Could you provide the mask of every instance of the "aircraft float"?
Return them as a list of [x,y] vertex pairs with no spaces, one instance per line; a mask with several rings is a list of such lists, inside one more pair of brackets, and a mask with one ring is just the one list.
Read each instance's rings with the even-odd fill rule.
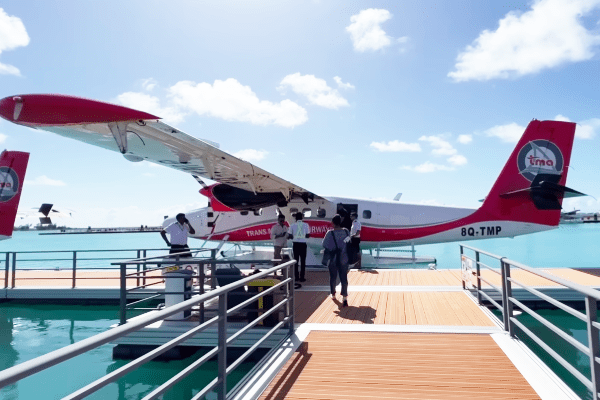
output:
[[[349,212],[356,211],[361,225],[361,248],[378,248],[517,236],[556,228],[559,223],[563,198],[585,195],[565,186],[576,127],[572,122],[531,120],[480,208],[474,209],[408,204],[395,201],[379,201],[318,195],[221,150],[217,143],[191,136],[161,121],[159,117],[144,112],[113,104],[71,96],[51,94],[27,94],[7,97],[0,101],[0,116],[13,123],[47,131],[120,153],[130,162],[148,161],[175,169],[191,175],[203,186],[199,192],[209,198],[209,207],[185,213],[196,231],[195,238],[257,245],[271,243],[270,230],[282,212],[290,222],[294,213],[302,212],[312,231],[307,245],[316,255],[321,249],[321,240],[331,227],[331,219],[342,207]],[[218,182],[209,186],[204,183],[203,178]],[[167,219],[164,225],[174,220]]]

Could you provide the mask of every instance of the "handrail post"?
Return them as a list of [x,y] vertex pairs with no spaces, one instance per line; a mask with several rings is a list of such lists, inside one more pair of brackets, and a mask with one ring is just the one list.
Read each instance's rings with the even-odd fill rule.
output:
[[[145,262],[143,265],[143,282],[142,280],[144,287],[146,284],[146,273],[147,265]],[[143,258],[146,259],[147,257],[147,250],[144,249],[142,253]]]
[[509,305],[507,289],[507,283],[510,283],[507,279],[507,271],[508,266],[504,261],[504,257],[500,259],[501,266],[502,302],[503,312],[503,316],[504,330],[510,333],[510,318],[512,313],[509,313]]
[[289,324],[289,332],[291,336],[294,332],[295,326],[295,301],[294,303],[295,295],[295,273],[290,269],[295,266],[295,262],[291,264],[287,267],[287,276],[291,278],[289,286],[290,287],[289,294],[289,298],[290,300],[289,305],[291,316]]
[[461,270],[462,289],[465,290],[466,288],[464,276],[464,272],[462,269],[462,265],[464,252],[463,245],[459,245],[460,249]]
[[511,320],[514,316],[513,309],[513,304],[510,299],[512,296],[512,283],[510,279],[511,275],[511,269],[509,263],[505,263],[505,287],[507,306],[508,316],[507,321],[508,319],[508,331],[510,336],[513,337],[515,336],[514,325]]
[[120,266],[120,321],[119,325],[122,325],[126,323],[126,310],[127,302],[126,295],[127,297],[126,282],[126,264],[121,263]]
[[76,277],[77,259],[77,252],[73,250],[72,272],[72,288],[75,288],[76,286]]
[[481,272],[480,267],[480,254],[478,251],[475,253],[476,257],[476,263],[477,283],[477,296],[478,304],[482,306],[481,287],[481,280],[480,276]]
[[[136,286],[139,287],[140,285],[140,264],[137,264],[136,267],[136,273],[137,271],[136,278]],[[136,256],[137,255],[136,259],[140,259],[141,255],[141,249],[140,251],[138,248]]]
[[4,289],[8,288],[9,276],[9,270],[10,256],[10,252],[6,252],[5,255],[6,255],[5,262],[5,274],[4,285]]
[[218,379],[220,382],[217,387],[218,396],[218,400],[226,400],[227,377],[226,373],[227,363],[227,308],[227,292],[219,295],[219,302],[218,306],[219,310],[218,323]]
[[13,290],[16,286],[16,263],[17,253],[15,252],[13,252],[12,263],[12,268],[11,287]]
[[[204,288],[205,273],[204,272],[204,264],[200,262],[199,267],[199,291],[201,296],[205,293]],[[200,324],[204,323],[205,321],[205,308],[204,303],[203,301],[200,305],[200,316],[199,320]]]
[[587,319],[587,330],[590,354],[590,367],[592,386],[592,398],[596,399],[598,397],[597,393],[600,388],[600,367],[595,359],[599,354],[599,329],[593,325],[593,322],[597,321],[597,300],[590,296],[586,296],[585,300]]
[[211,263],[211,288],[212,290],[216,289],[216,265],[213,261],[213,263]]

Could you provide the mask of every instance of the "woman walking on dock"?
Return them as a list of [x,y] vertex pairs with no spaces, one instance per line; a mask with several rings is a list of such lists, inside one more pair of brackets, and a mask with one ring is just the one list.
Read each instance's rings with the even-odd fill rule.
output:
[[348,270],[348,256],[346,246],[349,236],[348,230],[341,227],[342,217],[336,214],[332,220],[333,226],[333,230],[328,231],[323,240],[322,244],[329,256],[328,266],[330,275],[330,292],[333,299],[337,293],[335,292],[337,277],[339,274],[341,285],[341,293],[343,297],[343,307],[349,306],[347,300],[348,292],[347,290],[348,286],[347,274]]

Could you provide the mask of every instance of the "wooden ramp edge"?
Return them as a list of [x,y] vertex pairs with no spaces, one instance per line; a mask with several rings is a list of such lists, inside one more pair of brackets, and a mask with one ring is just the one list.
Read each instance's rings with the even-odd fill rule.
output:
[[280,362],[265,363],[255,377],[234,393],[233,399],[259,399],[263,400],[294,399],[433,399],[578,399],[576,395],[561,382],[557,382],[549,373],[519,351],[513,340],[503,333],[491,334],[464,334],[332,331],[311,331],[301,326],[294,337],[272,359]]

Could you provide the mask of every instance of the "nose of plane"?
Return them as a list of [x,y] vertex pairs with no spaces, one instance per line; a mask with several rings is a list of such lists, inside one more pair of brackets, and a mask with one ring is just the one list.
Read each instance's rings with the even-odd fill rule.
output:
[[15,117],[15,106],[20,99],[20,96],[10,96],[4,98],[0,100],[0,116],[5,119],[11,122],[15,120],[14,115]]

